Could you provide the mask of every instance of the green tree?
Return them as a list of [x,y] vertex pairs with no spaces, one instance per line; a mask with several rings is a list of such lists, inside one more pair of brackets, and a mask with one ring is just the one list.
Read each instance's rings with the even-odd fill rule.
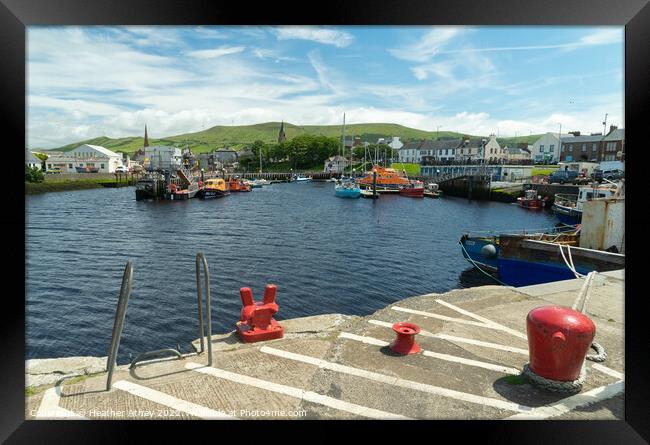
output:
[[41,160],[41,169],[42,171],[46,171],[46,162],[49,157],[49,155],[43,153],[33,152],[33,155],[40,160]]
[[44,181],[44,176],[43,172],[39,169],[35,167],[30,167],[27,165],[25,165],[25,181],[32,183],[39,183]]

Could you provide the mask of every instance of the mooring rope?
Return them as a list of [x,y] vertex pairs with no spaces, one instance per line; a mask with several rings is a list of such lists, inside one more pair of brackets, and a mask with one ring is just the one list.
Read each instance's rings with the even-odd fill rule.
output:
[[461,241],[459,243],[461,246],[466,255],[468,260],[482,273],[496,281],[502,285],[506,286],[508,285],[504,283],[492,275],[485,271],[472,259]]

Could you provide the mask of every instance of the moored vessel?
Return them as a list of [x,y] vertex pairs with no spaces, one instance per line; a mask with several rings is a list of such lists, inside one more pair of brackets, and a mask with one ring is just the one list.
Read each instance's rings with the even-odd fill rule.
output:
[[218,198],[231,194],[227,182],[222,178],[211,178],[206,180],[200,193],[198,197],[205,199]]
[[410,181],[410,183],[406,185],[400,186],[399,190],[399,194],[402,196],[418,198],[424,198],[424,184],[420,181]]
[[545,208],[548,202],[548,197],[542,198],[541,195],[537,195],[537,191],[533,189],[529,189],[524,191],[524,196],[517,198],[517,203],[520,207],[533,210]]
[[[399,193],[400,189],[400,186],[405,186],[410,184],[410,183],[407,177],[398,173],[395,169],[382,167],[374,165],[372,170],[377,172],[376,183],[376,190],[380,193]],[[373,173],[371,172],[357,181],[361,188],[372,189],[373,183]]]

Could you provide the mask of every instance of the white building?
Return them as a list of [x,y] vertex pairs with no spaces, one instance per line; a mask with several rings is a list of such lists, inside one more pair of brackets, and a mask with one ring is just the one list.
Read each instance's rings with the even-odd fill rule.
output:
[[176,147],[156,145],[158,146],[151,146],[145,147],[145,151],[143,167],[148,170],[177,170],[182,164],[182,153],[180,148]]
[[[537,162],[544,162],[557,163],[560,159],[560,144],[558,136],[558,133],[547,132],[536,141],[533,144],[531,156],[533,160]],[[562,134],[561,138],[571,137],[571,134]]]
[[[123,165],[122,155],[100,146],[84,144],[68,152],[66,157],[73,159],[72,163],[76,171],[85,169],[94,171],[95,170],[102,173],[113,173],[117,167]],[[70,166],[68,161],[68,170],[71,170]]]
[[32,152],[30,151],[26,151],[26,154],[25,163],[28,167],[32,168],[36,168],[40,170],[41,170],[42,166],[42,163],[40,159],[36,158]]
[[490,163],[495,162],[501,162],[507,160],[508,156],[508,150],[504,147],[503,149],[499,144],[496,139],[496,134],[490,134],[485,144],[483,152],[483,158],[486,162]]
[[324,172],[339,173],[343,173],[346,168],[349,168],[350,162],[345,157],[336,155],[338,156],[333,156],[327,159],[324,164]]

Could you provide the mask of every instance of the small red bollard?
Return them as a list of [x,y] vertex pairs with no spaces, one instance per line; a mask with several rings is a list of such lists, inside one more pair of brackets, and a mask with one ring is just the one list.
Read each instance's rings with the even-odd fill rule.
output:
[[572,381],[578,379],[584,361],[595,335],[595,326],[592,320],[585,315],[570,308],[559,306],[545,306],[531,310],[527,317],[527,335],[529,344],[530,368],[534,373],[547,379],[558,381]]
[[277,287],[272,284],[268,284],[265,288],[263,302],[255,302],[250,288],[240,288],[240,294],[243,305],[240,316],[240,320],[236,324],[237,331],[240,337],[244,342],[249,343],[274,339],[278,339],[283,337],[284,331],[282,327],[272,316],[279,311],[279,307],[275,301]]
[[392,328],[397,334],[397,338],[391,343],[390,348],[392,351],[402,355],[415,354],[421,350],[420,346],[415,341],[415,335],[420,332],[420,327],[412,323],[404,322],[398,322],[393,324]]

